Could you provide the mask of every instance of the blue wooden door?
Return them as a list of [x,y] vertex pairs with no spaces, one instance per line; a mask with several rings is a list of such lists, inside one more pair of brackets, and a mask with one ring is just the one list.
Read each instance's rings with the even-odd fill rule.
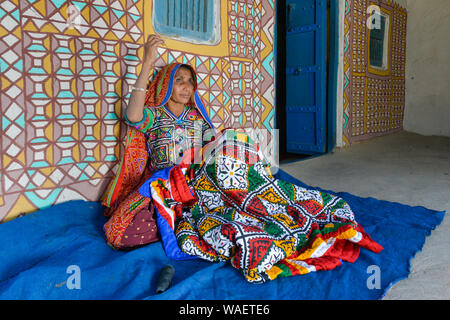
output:
[[286,5],[286,32],[286,127],[286,151],[292,153],[313,154],[326,152],[326,90],[327,20],[327,0],[287,0]]

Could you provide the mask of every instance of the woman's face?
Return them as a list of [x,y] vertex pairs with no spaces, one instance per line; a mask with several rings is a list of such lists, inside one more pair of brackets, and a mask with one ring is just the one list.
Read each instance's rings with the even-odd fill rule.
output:
[[180,67],[177,71],[174,78],[173,85],[172,94],[170,100],[178,104],[182,104],[184,105],[188,103],[194,91],[194,79],[192,78],[192,74],[188,69]]

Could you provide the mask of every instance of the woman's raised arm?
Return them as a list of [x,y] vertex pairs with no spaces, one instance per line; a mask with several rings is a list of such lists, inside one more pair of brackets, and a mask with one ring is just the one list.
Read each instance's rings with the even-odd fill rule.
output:
[[157,56],[157,49],[159,45],[164,44],[164,40],[158,35],[153,34],[148,37],[147,41],[144,45],[144,55],[142,64],[142,68],[137,80],[132,91],[126,111],[126,115],[129,121],[133,123],[141,121],[143,117],[143,111],[145,100],[146,93],[147,89],[146,89],[149,76],[154,66]]

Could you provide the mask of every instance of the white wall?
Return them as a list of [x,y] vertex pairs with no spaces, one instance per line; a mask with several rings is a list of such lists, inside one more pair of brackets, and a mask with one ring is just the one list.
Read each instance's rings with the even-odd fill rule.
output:
[[433,135],[450,136],[450,46],[449,36],[450,22],[450,0],[405,0],[408,14],[407,21],[406,80],[406,98],[404,118],[404,130],[426,135]]

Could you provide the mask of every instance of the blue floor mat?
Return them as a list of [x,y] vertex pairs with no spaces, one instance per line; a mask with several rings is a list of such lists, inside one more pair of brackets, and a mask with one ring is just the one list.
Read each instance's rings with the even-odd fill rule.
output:
[[[263,284],[249,284],[241,274],[228,263],[213,263],[200,260],[174,261],[167,258],[160,241],[131,251],[117,251],[107,246],[102,228],[106,221],[100,202],[70,201],[0,224],[0,299],[143,299],[250,300],[358,299],[363,300],[381,299],[393,283],[408,276],[412,257],[422,249],[426,237],[443,219],[445,213],[371,198],[362,198],[346,193],[335,193],[328,191],[345,199],[353,209],[357,220],[371,237],[385,248],[381,253],[376,254],[362,248],[356,263],[343,262],[342,266],[330,271],[321,271],[293,277],[282,278]],[[172,264],[176,271],[170,288],[162,294],[154,294],[160,269],[167,264]],[[305,187],[303,183],[280,170],[277,178]]]

